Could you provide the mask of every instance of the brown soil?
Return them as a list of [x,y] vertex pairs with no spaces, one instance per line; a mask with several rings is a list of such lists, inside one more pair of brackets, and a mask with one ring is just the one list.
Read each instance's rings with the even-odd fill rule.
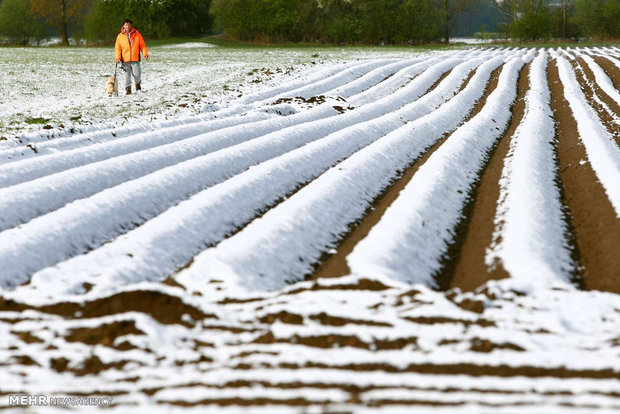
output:
[[30,332],[22,331],[14,331],[10,332],[17,336],[24,342],[29,344],[34,343],[43,343],[44,341],[40,338],[34,335]]
[[119,293],[106,297],[83,303],[65,302],[37,307],[27,305],[10,300],[0,298],[0,311],[21,311],[29,309],[70,318],[91,318],[134,311],[148,314],[161,323],[166,324],[181,324],[187,326],[192,326],[181,318],[186,314],[196,321],[217,318],[214,314],[206,314],[194,307],[183,302],[180,298],[157,291],[140,290]]
[[258,319],[261,323],[273,324],[276,321],[287,324],[299,325],[303,325],[303,316],[285,311],[280,312],[266,315]]
[[[340,327],[348,324],[385,327],[391,327],[392,325],[388,323],[369,320],[363,320],[348,318],[336,317],[323,312],[308,316],[308,319],[318,322],[323,325],[328,326],[336,326]],[[285,311],[279,311],[281,312],[265,315],[258,320],[262,323],[272,324],[276,321],[286,324],[301,325],[305,322],[303,316]]]
[[467,327],[471,326],[490,327],[494,327],[496,326],[495,322],[485,319],[467,320],[444,317],[422,316],[417,317],[404,317],[403,319],[417,324],[428,325],[451,324],[461,324]]
[[612,63],[612,61],[608,58],[597,56],[592,57],[595,61],[606,73],[610,78],[616,88],[620,90],[620,69]]
[[379,281],[363,278],[362,278],[353,283],[346,283],[330,285],[325,286],[315,282],[310,288],[298,288],[282,294],[283,295],[293,295],[307,291],[328,290],[345,290],[368,291],[381,291],[389,289],[389,287]]
[[517,128],[523,119],[525,108],[525,96],[529,88],[529,81],[530,63],[522,69],[518,80],[517,97],[512,109],[512,116],[510,124],[493,151],[490,159],[471,197],[471,203],[464,213],[467,218],[467,211],[471,212],[462,227],[462,234],[457,233],[455,238],[456,242],[453,248],[455,252],[453,266],[447,265],[444,278],[451,281],[451,287],[457,287],[465,291],[472,291],[490,280],[497,280],[510,277],[499,262],[492,269],[488,268],[485,262],[486,249],[491,245],[495,226],[494,220],[500,192],[500,187],[499,183],[504,165],[504,161],[510,148],[510,144]]
[[[613,116],[608,112],[611,111],[616,115],[620,115],[620,106],[604,92],[596,82],[594,74],[589,68],[586,63],[581,57],[572,62],[575,69],[579,68],[583,70],[583,74],[576,69],[577,79],[585,95],[589,105],[596,111],[599,118],[614,137],[619,144],[620,142],[620,127],[614,121]],[[595,100],[595,96],[599,98],[609,108],[607,109]]]
[[[289,382],[274,382],[259,380],[254,380],[236,379],[225,383],[216,385],[207,383],[196,382],[192,382],[184,384],[178,384],[172,388],[201,387],[219,389],[244,388],[259,386],[265,388],[290,389],[312,388],[321,389],[339,389],[354,394],[358,394],[374,390],[393,389],[393,386],[383,386],[379,385],[365,386],[360,386],[348,383],[326,382],[301,382],[297,381]],[[458,387],[440,388],[432,386],[427,387],[401,384],[397,388],[405,390],[413,390],[433,392],[456,393],[464,392],[486,394],[518,395],[527,394],[528,392],[519,390],[497,389],[485,389],[473,387],[466,388],[462,387]],[[544,395],[574,395],[571,391],[542,391],[537,394]],[[161,387],[141,390],[148,395],[152,395],[165,388]],[[612,393],[592,392],[592,394],[614,396]]]
[[291,343],[311,347],[327,349],[338,347],[351,347],[372,350],[388,350],[401,349],[409,345],[417,346],[417,337],[411,337],[401,338],[386,340],[375,339],[372,343],[364,342],[354,335],[342,335],[336,334],[308,336],[300,336],[296,334],[289,338],[276,339],[271,332],[268,332],[258,338],[253,342],[258,344]]
[[[104,364],[96,355],[92,355],[83,361],[80,367],[76,368],[68,368],[69,360],[63,357],[50,360],[51,368],[57,372],[62,373],[67,371],[79,376],[100,374],[100,372],[111,369],[116,369],[120,370],[130,361],[120,361]],[[133,361],[134,364],[139,362]]]
[[[445,364],[411,364],[407,366],[396,366],[383,363],[363,363],[338,365],[334,364],[327,365],[322,363],[310,362],[303,365],[292,363],[282,363],[277,365],[278,368],[289,369],[305,369],[309,368],[332,369],[355,371],[378,371],[394,373],[399,372],[413,372],[422,374],[443,375],[467,375],[475,377],[488,376],[504,378],[518,376],[533,378],[547,377],[558,378],[580,378],[603,379],[620,379],[620,372],[612,369],[595,370],[591,369],[580,370],[561,367],[554,368],[531,366],[525,365],[516,367],[507,365],[481,365],[469,363]],[[253,369],[253,366],[246,364],[240,364],[235,369]]]
[[17,355],[12,357],[12,361],[10,362],[13,362],[19,365],[30,366],[40,366],[39,364],[30,357],[26,355]]
[[550,62],[548,68],[548,78],[552,96],[552,107],[557,127],[556,132],[558,140],[557,149],[560,169],[559,174],[564,196],[564,201],[569,211],[569,224],[572,230],[582,266],[581,275],[587,289],[620,293],[620,257],[617,252],[620,241],[620,223],[610,202],[589,163],[579,164],[583,160],[587,160],[586,152],[580,139],[575,119],[563,93],[563,88],[555,62]]
[[115,340],[119,337],[132,334],[133,335],[144,335],[144,332],[136,328],[134,321],[118,321],[107,324],[103,324],[94,328],[88,328],[84,327],[71,329],[69,333],[64,339],[70,342],[81,342],[85,344],[92,345],[100,344],[108,347],[112,347]]
[[[317,268],[312,276],[313,279],[325,277],[336,277],[350,274],[350,270],[346,262],[346,258],[360,241],[366,237],[372,228],[378,223],[385,212],[398,197],[400,193],[411,180],[414,175],[436,149],[440,147],[451,134],[448,134],[428,149],[426,153],[412,163],[404,172],[401,177],[390,186],[376,199],[367,215],[342,239],[336,253],[322,261],[321,265]],[[497,86],[501,67],[493,71],[482,98],[477,102],[465,122],[480,112],[490,94]],[[466,81],[460,88],[464,89],[475,72],[472,71]]]
[[474,352],[483,353],[488,353],[492,352],[497,349],[502,350],[509,350],[514,351],[521,352],[525,351],[525,349],[515,344],[507,342],[501,343],[495,343],[487,339],[474,338],[470,341],[471,345],[470,350]]
[[361,325],[371,326],[386,327],[391,327],[392,325],[388,323],[383,322],[379,322],[368,320],[363,320],[347,318],[336,317],[323,312],[319,314],[309,316],[309,319],[319,322],[323,325],[330,326],[344,326],[348,324]]
[[[195,402],[190,403],[186,401],[165,401],[166,404],[169,404],[175,406],[188,407],[202,405],[233,406],[276,406],[280,405],[291,406],[300,406],[298,407],[321,405],[325,406],[329,405],[330,401],[323,401],[307,400],[301,397],[296,398],[282,399],[260,398],[252,398],[248,399],[238,398],[225,398],[205,399]],[[165,402],[163,401],[158,401],[159,405]]]

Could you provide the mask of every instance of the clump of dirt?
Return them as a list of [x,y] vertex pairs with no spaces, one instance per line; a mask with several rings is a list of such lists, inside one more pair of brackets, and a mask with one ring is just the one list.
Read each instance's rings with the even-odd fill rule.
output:
[[[275,101],[270,104],[272,105],[277,105],[285,103],[294,103],[310,105],[319,105],[325,103],[328,98],[324,95],[319,95],[317,96],[313,96],[309,98],[305,98],[301,96],[293,97],[286,97],[280,98]],[[335,98],[341,101],[345,101],[342,97]]]
[[207,319],[218,319],[215,314],[206,314],[197,308],[183,302],[180,298],[157,291],[145,290],[138,290],[117,293],[107,297],[97,299],[83,303],[65,302],[41,306],[32,306],[19,303],[9,299],[0,298],[0,311],[21,311],[29,309],[70,318],[91,318],[135,311],[148,314],[159,322],[165,324],[180,324],[188,327],[193,325],[186,321],[183,315],[187,315],[195,321]]
[[392,325],[388,323],[384,322],[380,322],[369,320],[362,320],[349,318],[345,318],[333,316],[323,312],[315,315],[310,315],[309,318],[311,320],[316,321],[326,326],[336,326],[340,327],[348,324],[361,325],[383,327],[392,327]]
[[303,316],[285,311],[280,312],[266,315],[258,319],[261,323],[273,324],[276,320],[286,324],[301,325],[303,324]]
[[349,111],[355,109],[354,107],[350,105],[346,107],[336,105],[332,107],[337,111],[342,114],[343,113],[347,111]]
[[[83,361],[79,367],[73,368],[69,368],[69,361],[67,358],[63,357],[51,359],[50,366],[53,370],[60,373],[67,372],[71,372],[77,376],[94,375],[106,370],[113,369],[121,370],[129,361],[123,360],[105,364],[96,355],[92,355]],[[137,361],[133,361],[133,363],[138,363]]]
[[468,327],[470,326],[493,327],[497,327],[494,321],[489,320],[481,318],[474,320],[459,319],[439,316],[419,316],[417,317],[404,317],[404,319],[417,324],[427,325],[448,324],[461,324]]
[[70,342],[80,342],[89,345],[94,345],[98,344],[109,347],[113,347],[114,341],[121,336],[130,335],[144,335],[144,332],[136,328],[134,321],[124,320],[126,321],[118,321],[101,325],[93,328],[84,327],[71,329],[64,339]]
[[348,282],[340,284],[327,285],[323,285],[319,283],[315,283],[309,288],[304,287],[292,290],[288,292],[284,293],[284,295],[292,295],[307,291],[328,290],[358,290],[362,291],[366,290],[371,291],[381,291],[389,289],[391,288],[379,281],[366,278],[361,278],[353,282]]
[[525,349],[515,344],[509,343],[495,343],[487,339],[474,338],[470,340],[471,345],[470,350],[474,352],[483,353],[489,353],[497,349],[502,350],[510,350],[514,351],[521,352],[525,351]]
[[15,364],[27,366],[41,366],[29,356],[25,355],[17,355],[12,357],[12,362],[13,360]]
[[30,332],[24,331],[12,331],[11,333],[17,336],[24,342],[29,344],[36,343],[43,343],[44,341],[40,338]]
[[446,298],[462,309],[471,312],[479,314],[483,314],[485,307],[484,302],[480,300],[462,296],[451,292],[447,292]]
[[289,338],[282,338],[276,339],[272,332],[267,332],[256,339],[253,343],[261,344],[284,343],[288,343],[318,348],[327,349],[337,347],[349,347],[365,349],[374,351],[379,350],[383,350],[402,349],[407,346],[417,346],[417,337],[412,337],[383,340],[376,339],[371,343],[364,342],[354,335],[346,335],[332,334],[324,335],[302,336],[296,334]]

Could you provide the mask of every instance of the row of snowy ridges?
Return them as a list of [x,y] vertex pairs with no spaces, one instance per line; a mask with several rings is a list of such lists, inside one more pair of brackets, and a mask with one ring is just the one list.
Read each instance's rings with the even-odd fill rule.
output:
[[[572,267],[554,174],[551,112],[544,68],[549,57],[555,58],[571,109],[575,113],[588,157],[618,216],[620,209],[620,193],[616,184],[620,174],[620,157],[617,144],[588,105],[567,59],[570,51],[500,50],[462,51],[439,57],[357,63],[346,70],[328,69],[307,86],[298,81],[245,97],[214,115],[171,121],[144,132],[145,126],[96,132],[39,143],[37,153],[21,148],[3,150],[0,171],[0,263],[4,269],[0,281],[5,288],[31,280],[22,297],[31,296],[33,286],[59,294],[79,291],[84,281],[105,289],[142,280],[161,280],[191,261],[195,262],[185,274],[216,275],[254,289],[279,288],[312,272],[313,266],[347,231],[350,224],[363,217],[372,202],[408,165],[449,132],[451,137],[435,151],[366,239],[361,242],[346,260],[354,274],[382,275],[413,283],[432,283],[469,193],[490,151],[509,121],[520,69],[531,61],[530,89],[526,97],[526,114],[512,141],[503,174],[495,243],[487,256],[489,263],[500,259],[510,274],[524,283],[559,283],[567,281]],[[289,103],[278,104],[289,116],[276,115],[269,104],[284,96],[312,97],[321,94],[342,96],[353,109],[342,114],[334,107],[344,104],[338,98],[304,111]],[[503,65],[498,85],[488,98],[481,112],[463,124],[470,110],[481,97],[492,71]],[[607,76],[587,54],[577,51],[593,70],[600,85],[620,103],[620,97]],[[450,74],[426,95],[425,91],[448,70]],[[99,269],[106,274],[106,278],[92,277]],[[462,87],[471,70],[476,74]]]
[[[107,141],[90,146],[87,135],[38,144],[39,153],[21,149],[33,160],[16,160],[20,151],[7,149],[3,205],[2,260],[6,287],[25,281],[36,271],[29,283],[2,295],[29,304],[95,303],[130,292],[156,292],[188,306],[173,324],[127,303],[106,315],[89,314],[85,309],[64,318],[45,308],[2,313],[2,358],[21,366],[0,370],[3,384],[14,384],[13,392],[114,393],[118,404],[144,404],[239,400],[272,402],[265,410],[273,413],[297,399],[309,406],[346,409],[387,403],[394,413],[401,403],[456,404],[449,412],[509,411],[521,403],[523,412],[617,409],[618,369],[615,348],[620,305],[615,295],[574,290],[567,282],[568,253],[553,176],[549,92],[544,73],[547,58],[556,59],[568,101],[587,137],[583,144],[603,186],[617,174],[617,148],[583,96],[567,59],[579,51],[561,51],[475,50],[427,60],[367,62],[316,76],[316,82],[292,93],[294,84],[263,92],[225,110],[215,118],[176,121],[150,132],[93,132],[90,139]],[[498,221],[504,223],[488,258],[500,258],[513,277],[473,294],[442,294],[419,285],[414,288],[398,281],[431,283],[438,255],[465,198],[456,188],[467,190],[493,142],[509,119],[519,70],[531,61],[526,113],[513,141],[505,167]],[[411,159],[457,126],[450,139],[436,151],[378,225],[348,260],[356,276],[299,283],[278,291],[287,281],[309,272],[312,257],[319,257]],[[125,320],[142,332],[113,338],[111,343],[83,343],[68,340],[72,329],[94,329]],[[286,103],[276,108],[285,118],[265,106],[283,96],[341,95],[354,109],[339,115],[343,100],[334,99],[307,111]],[[504,65],[499,81],[480,114],[461,125],[495,69]],[[120,363],[121,369],[105,369],[95,376],[72,376],[96,356],[105,367]],[[300,187],[296,193],[242,231],[198,255],[205,245],[215,244]],[[173,276],[180,288],[148,282],[161,280],[192,259],[190,266]],[[532,260],[514,262],[516,249],[524,249]],[[63,358],[70,363],[60,373],[48,368]],[[617,212],[613,187],[605,188]],[[50,155],[55,145],[67,146],[56,155]],[[530,264],[541,273],[532,281]],[[477,73],[460,89],[473,68]],[[20,340],[32,333],[41,340]],[[459,375],[448,370],[464,364]],[[615,50],[586,50],[609,55]],[[102,245],[88,254],[61,261]],[[523,379],[538,369],[540,377]],[[412,256],[418,260],[415,268],[408,266]],[[481,352],[481,343],[496,349]],[[426,95],[428,86],[442,81]],[[520,203],[535,198],[538,204]]]

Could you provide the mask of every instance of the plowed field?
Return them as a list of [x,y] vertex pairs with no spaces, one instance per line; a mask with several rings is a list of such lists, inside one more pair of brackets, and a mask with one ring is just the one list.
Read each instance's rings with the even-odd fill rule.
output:
[[369,59],[318,68],[308,80],[289,76],[279,84],[242,94],[220,107],[192,117],[90,130],[48,139],[42,134],[25,134],[20,143],[0,141],[0,407],[8,408],[10,394],[113,397],[110,412],[244,412],[392,412],[501,413],[620,412],[620,48],[529,49],[479,48],[405,58]]

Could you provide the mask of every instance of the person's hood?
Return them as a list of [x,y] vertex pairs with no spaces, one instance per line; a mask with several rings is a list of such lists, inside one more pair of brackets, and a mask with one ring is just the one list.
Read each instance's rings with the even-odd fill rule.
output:
[[[122,25],[121,29],[121,33],[126,34],[128,34],[125,30],[125,29]],[[132,27],[131,31],[128,33],[131,34],[132,34],[136,32],[135,27]]]

